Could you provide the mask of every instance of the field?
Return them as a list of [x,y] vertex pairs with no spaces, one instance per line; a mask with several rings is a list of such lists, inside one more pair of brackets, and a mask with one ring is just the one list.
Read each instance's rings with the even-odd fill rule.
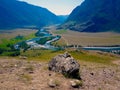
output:
[[7,39],[8,40],[13,38],[19,35],[26,36],[31,35],[29,34],[33,35],[36,31],[37,30],[27,29],[16,29],[12,30],[0,30],[0,42],[1,44],[3,39]]
[[27,50],[28,47],[26,43],[23,41],[36,37],[35,34],[36,31],[35,30],[23,29],[18,29],[14,30],[3,30],[5,31],[1,30],[0,33],[0,55],[7,56],[16,56],[20,54],[20,50],[16,49],[18,50],[14,49],[14,45],[19,42],[23,42],[22,43],[21,45],[24,50],[26,48]]
[[57,30],[52,30],[52,33],[59,35],[63,37],[65,42],[69,45],[72,45],[70,44],[75,45],[88,46],[92,46],[96,45],[101,46],[105,45],[107,46],[116,45],[120,45],[120,33],[109,32],[95,33],[86,33],[74,31],[66,30],[61,30],[61,31],[59,30],[55,31]]

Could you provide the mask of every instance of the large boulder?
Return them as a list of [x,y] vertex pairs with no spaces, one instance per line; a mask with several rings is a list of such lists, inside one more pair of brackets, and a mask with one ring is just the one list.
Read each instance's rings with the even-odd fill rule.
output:
[[61,54],[57,56],[56,56],[49,62],[48,66],[49,70],[62,73],[64,75],[68,77],[80,79],[79,71],[80,67],[80,65],[70,54],[66,53],[65,54]]

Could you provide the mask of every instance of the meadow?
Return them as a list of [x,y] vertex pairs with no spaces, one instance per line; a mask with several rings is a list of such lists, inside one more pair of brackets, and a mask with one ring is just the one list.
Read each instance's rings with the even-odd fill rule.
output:
[[82,62],[95,63],[108,65],[112,65],[112,63],[114,60],[118,60],[120,58],[116,55],[105,53],[94,52],[81,50],[69,50],[71,49],[63,50],[56,51],[41,49],[38,50],[29,50],[25,52],[21,53],[21,56],[25,56],[27,57],[27,61],[28,60],[32,61],[31,60],[44,62],[48,62],[54,57],[57,55],[62,54],[66,52],[70,53],[77,61]]
[[35,37],[35,34],[36,30],[21,29],[18,29],[14,30],[4,30],[6,31],[1,30],[0,33],[0,54],[4,56],[6,55],[9,56],[16,56],[20,54],[20,50],[15,50],[14,48],[14,44],[18,43],[19,42],[23,42],[23,46],[26,46],[24,42],[24,41]]
[[116,45],[120,45],[120,33],[108,32],[93,33],[78,32],[77,31],[65,30],[59,30],[55,31],[57,30],[52,30],[52,33],[62,36],[62,37],[67,44],[70,45],[74,45],[89,46],[109,46]]

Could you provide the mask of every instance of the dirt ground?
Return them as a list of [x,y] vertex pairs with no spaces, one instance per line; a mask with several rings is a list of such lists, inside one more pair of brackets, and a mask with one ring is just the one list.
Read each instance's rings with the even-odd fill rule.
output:
[[[66,78],[62,75],[60,73],[56,73],[48,70],[47,65],[49,64],[46,62],[33,61],[21,60],[17,60],[14,58],[0,58],[0,90],[120,90],[120,64],[116,65],[104,65],[93,63],[84,62],[80,62],[80,73],[82,80],[83,84],[82,87],[78,88],[75,88],[71,87],[71,83],[69,82],[73,79]],[[49,79],[55,80],[58,85],[54,88],[49,87],[48,82],[51,80]],[[119,60],[115,62],[115,63],[119,61]]]

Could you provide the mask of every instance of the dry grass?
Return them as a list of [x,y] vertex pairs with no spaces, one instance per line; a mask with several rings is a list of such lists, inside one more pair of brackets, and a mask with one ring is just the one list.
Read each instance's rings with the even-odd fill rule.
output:
[[1,40],[4,39],[10,39],[16,37],[18,35],[26,36],[32,34],[36,32],[36,30],[28,29],[16,29],[12,30],[0,30],[0,42],[1,44]]
[[[73,31],[68,30],[67,32],[61,34],[59,30],[59,34],[58,32],[57,34],[61,36],[65,39],[66,39],[66,43],[71,44],[75,44],[84,46],[93,45],[120,45],[120,34],[118,33],[109,32],[97,33],[85,33],[81,32]],[[52,30],[52,33],[56,34],[56,32],[55,30]]]
[[[119,90],[120,88],[120,84],[119,86],[120,80],[120,65],[116,66],[112,65],[104,65],[100,63],[94,63],[83,61],[83,60],[78,62],[80,62],[80,74],[83,82],[82,83],[82,87],[80,88],[72,88],[70,83],[73,79],[66,78],[62,75],[59,73],[57,73],[50,71],[47,69],[48,63],[44,62],[34,61],[34,58],[33,60],[28,62],[27,60],[20,60],[13,58],[0,58],[0,90]],[[49,80],[51,80],[51,79],[54,81],[57,86],[58,87],[53,88],[49,87],[48,84]],[[34,66],[33,73],[29,73],[29,72],[25,70],[29,66]]]

